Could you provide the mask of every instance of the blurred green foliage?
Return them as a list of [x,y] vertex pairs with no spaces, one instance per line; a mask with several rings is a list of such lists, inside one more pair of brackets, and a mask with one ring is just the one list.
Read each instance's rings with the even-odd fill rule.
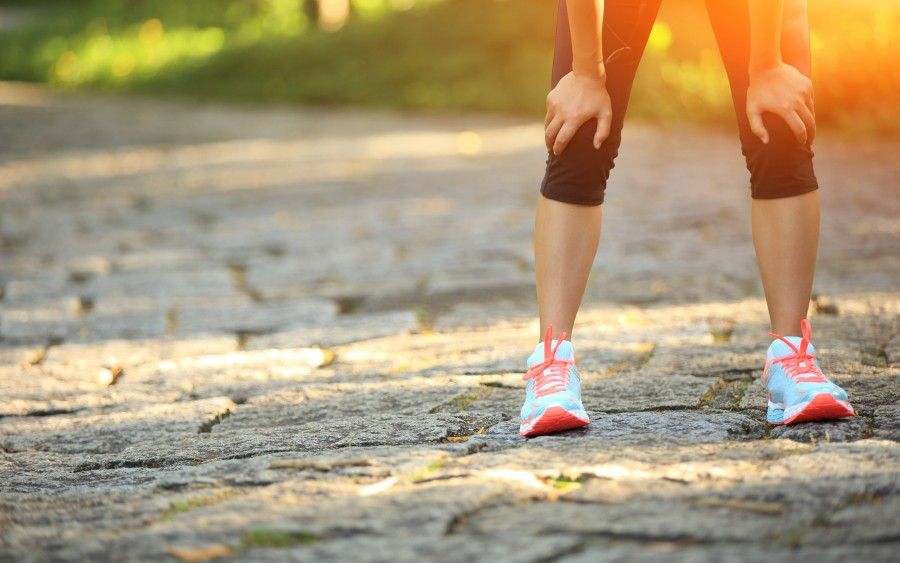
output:
[[[549,84],[556,2],[549,0],[352,0],[353,9],[345,26],[335,31],[319,30],[309,1],[301,0],[0,0],[0,6],[27,7],[35,13],[30,23],[0,32],[0,79],[46,82],[58,88],[172,94],[208,99],[368,105],[437,110],[490,110],[540,115]],[[885,0],[866,1],[818,0],[810,3],[817,111],[819,122],[893,133],[900,132],[898,56],[900,52],[900,2]],[[702,122],[733,122],[733,111],[722,67],[701,0],[666,0],[650,40],[632,98],[629,114],[654,119],[683,119]]]

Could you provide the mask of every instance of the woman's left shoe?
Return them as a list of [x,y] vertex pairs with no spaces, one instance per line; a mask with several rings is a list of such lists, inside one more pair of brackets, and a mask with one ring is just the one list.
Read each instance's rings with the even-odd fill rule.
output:
[[770,332],[775,339],[769,347],[764,370],[764,379],[768,392],[768,404],[767,421],[773,425],[787,425],[807,421],[829,420],[856,415],[848,399],[847,393],[839,386],[829,380],[819,368],[811,341],[811,328],[808,320],[801,320],[801,336],[783,336]]

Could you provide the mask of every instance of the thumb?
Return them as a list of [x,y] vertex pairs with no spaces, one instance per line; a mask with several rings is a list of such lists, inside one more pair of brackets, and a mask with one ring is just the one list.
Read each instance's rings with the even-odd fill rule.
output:
[[749,125],[752,132],[765,144],[767,144],[769,140],[769,135],[767,130],[764,125],[760,112],[756,109],[752,109],[747,112],[749,121]]

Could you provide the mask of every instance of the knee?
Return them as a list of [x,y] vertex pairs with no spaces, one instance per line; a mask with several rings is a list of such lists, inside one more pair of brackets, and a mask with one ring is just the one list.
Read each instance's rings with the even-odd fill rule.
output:
[[593,137],[597,124],[593,118],[581,126],[564,151],[560,155],[549,154],[544,178],[539,193],[550,199],[570,203],[595,206],[603,204],[607,182],[618,150],[620,135],[611,133],[598,150],[593,147]]
[[764,122],[770,137],[768,144],[764,144],[752,133],[745,135],[742,146],[751,179],[751,197],[755,199],[771,199],[795,196],[818,189],[818,184],[812,163],[813,153],[811,147],[798,142],[787,124],[780,118],[772,114],[764,114]]

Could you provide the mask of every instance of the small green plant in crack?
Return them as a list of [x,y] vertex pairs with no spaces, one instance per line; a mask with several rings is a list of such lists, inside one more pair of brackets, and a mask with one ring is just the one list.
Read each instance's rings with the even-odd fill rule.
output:
[[478,384],[484,387],[492,388],[519,389],[519,387],[515,387],[511,385],[506,384],[501,381],[483,381]]
[[177,331],[178,327],[178,310],[175,308],[171,308],[166,311],[167,334],[173,334]]
[[231,409],[226,409],[226,410],[217,414],[209,420],[200,424],[198,428],[198,433],[210,433],[213,427],[217,425],[230,416],[232,413]]
[[734,330],[712,330],[711,333],[713,343],[726,343],[730,342]]
[[319,536],[305,532],[299,531],[289,531],[258,527],[248,530],[244,535],[240,543],[234,548],[237,550],[242,550],[254,548],[286,548],[298,545],[314,543],[319,540]]
[[447,410],[457,412],[465,412],[471,407],[473,403],[485,395],[483,390],[472,390],[454,397],[445,403],[434,406],[428,412],[432,414]]
[[880,503],[885,495],[882,493],[875,491],[863,491],[854,493],[845,498],[842,503],[843,507],[862,504],[873,503]]
[[226,489],[209,495],[170,502],[169,507],[162,513],[162,519],[167,521],[172,519],[179,514],[185,513],[195,509],[213,505],[221,502],[234,495],[234,491],[230,489]]
[[582,484],[580,480],[571,478],[570,476],[560,475],[561,476],[548,478],[544,481],[550,486],[557,490],[561,494],[566,494],[582,488]]
[[338,308],[338,313],[342,315],[355,313],[359,312],[365,301],[365,296],[359,295],[350,295],[346,296],[340,296],[335,298],[334,300]]
[[707,389],[703,396],[700,397],[699,402],[699,407],[706,407],[710,405],[715,397],[718,389],[720,387],[720,383],[721,382],[717,381]]
[[445,462],[443,459],[436,459],[428,464],[425,468],[420,469],[413,473],[411,478],[414,483],[417,483],[425,480],[429,477],[441,470],[444,466]]
[[450,408],[462,412],[468,410],[478,399],[482,397],[482,392],[475,390],[456,396],[447,403]]
[[356,431],[349,435],[344,439],[339,441],[334,444],[335,447],[352,447],[355,439],[360,435],[360,431]]
[[418,331],[422,333],[427,333],[432,332],[435,321],[435,315],[429,308],[424,305],[420,305],[414,309],[414,313],[416,320]]
[[94,277],[94,273],[87,271],[76,270],[70,272],[68,278],[69,282],[80,285],[86,284],[89,281]]
[[808,528],[799,528],[787,532],[779,537],[779,540],[785,545],[791,548],[799,548],[803,541],[809,530]]

